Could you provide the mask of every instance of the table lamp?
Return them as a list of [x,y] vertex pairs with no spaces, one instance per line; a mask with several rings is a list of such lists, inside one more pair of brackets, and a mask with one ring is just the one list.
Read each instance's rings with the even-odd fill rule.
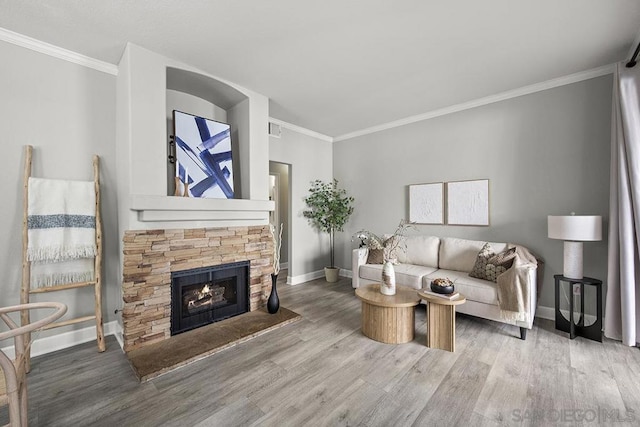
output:
[[602,217],[594,215],[577,215],[573,214],[565,216],[548,216],[548,237],[554,239],[564,240],[564,261],[563,274],[566,278],[577,279],[583,279],[583,241],[598,241],[602,239]]

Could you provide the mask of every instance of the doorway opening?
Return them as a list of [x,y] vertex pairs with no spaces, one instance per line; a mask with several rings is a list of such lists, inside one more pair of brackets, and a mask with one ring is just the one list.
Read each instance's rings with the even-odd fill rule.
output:
[[275,210],[269,214],[269,222],[274,225],[278,230],[281,224],[283,228],[282,237],[282,245],[280,255],[280,266],[281,270],[288,270],[291,263],[292,255],[290,250],[291,246],[291,237],[292,233],[291,224],[291,204],[290,200],[291,186],[291,165],[279,162],[269,161],[270,182],[269,187],[269,198],[275,202]]

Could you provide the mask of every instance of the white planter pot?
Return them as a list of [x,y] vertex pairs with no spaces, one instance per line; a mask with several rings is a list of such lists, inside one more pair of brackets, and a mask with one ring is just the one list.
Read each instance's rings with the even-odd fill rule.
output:
[[326,281],[332,283],[337,282],[339,279],[339,269],[337,268],[326,267],[324,268]]

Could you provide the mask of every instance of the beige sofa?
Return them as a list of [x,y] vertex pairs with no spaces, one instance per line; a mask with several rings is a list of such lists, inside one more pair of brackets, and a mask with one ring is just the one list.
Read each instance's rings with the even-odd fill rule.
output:
[[[394,265],[396,284],[412,287],[416,289],[429,288],[431,281],[435,278],[446,277],[452,280],[457,291],[465,295],[467,302],[455,308],[459,312],[520,327],[520,337],[525,340],[527,328],[531,330],[537,302],[537,267],[535,263],[527,262],[514,262],[513,266],[503,274],[502,282],[498,277],[498,283],[486,280],[470,277],[469,273],[473,268],[479,252],[487,242],[454,238],[441,238],[433,236],[416,235],[406,237],[406,250],[398,252],[398,264]],[[362,285],[381,281],[382,264],[367,264],[368,248],[353,249],[352,261],[353,287],[356,288]],[[519,289],[525,289],[526,295],[517,296],[523,302],[519,315],[514,316],[503,310],[505,297],[505,281],[507,277],[511,280],[517,277]],[[488,242],[495,253],[499,253],[513,246],[506,243]],[[498,295],[503,295],[501,304]],[[501,283],[503,287],[499,289],[497,284]]]

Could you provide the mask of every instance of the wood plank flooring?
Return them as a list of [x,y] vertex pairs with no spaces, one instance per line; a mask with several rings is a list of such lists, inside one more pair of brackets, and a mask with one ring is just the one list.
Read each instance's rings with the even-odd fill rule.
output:
[[[349,278],[330,285],[322,279],[293,287],[280,283],[278,288],[282,305],[302,315],[303,319],[142,384],[138,382],[114,337],[107,337],[107,352],[97,354],[94,342],[35,358],[29,376],[29,420],[31,426],[388,426],[595,425],[640,425],[640,354],[637,348],[630,348],[609,340],[599,343],[580,338],[569,340],[566,334],[555,330],[553,322],[537,319],[525,342],[520,340],[518,328],[458,314],[456,353],[426,348],[425,308],[419,305],[416,312],[416,337],[411,343],[396,345],[378,343],[363,336],[360,329],[360,301],[355,297]],[[0,408],[0,424],[7,422],[7,408]]]

